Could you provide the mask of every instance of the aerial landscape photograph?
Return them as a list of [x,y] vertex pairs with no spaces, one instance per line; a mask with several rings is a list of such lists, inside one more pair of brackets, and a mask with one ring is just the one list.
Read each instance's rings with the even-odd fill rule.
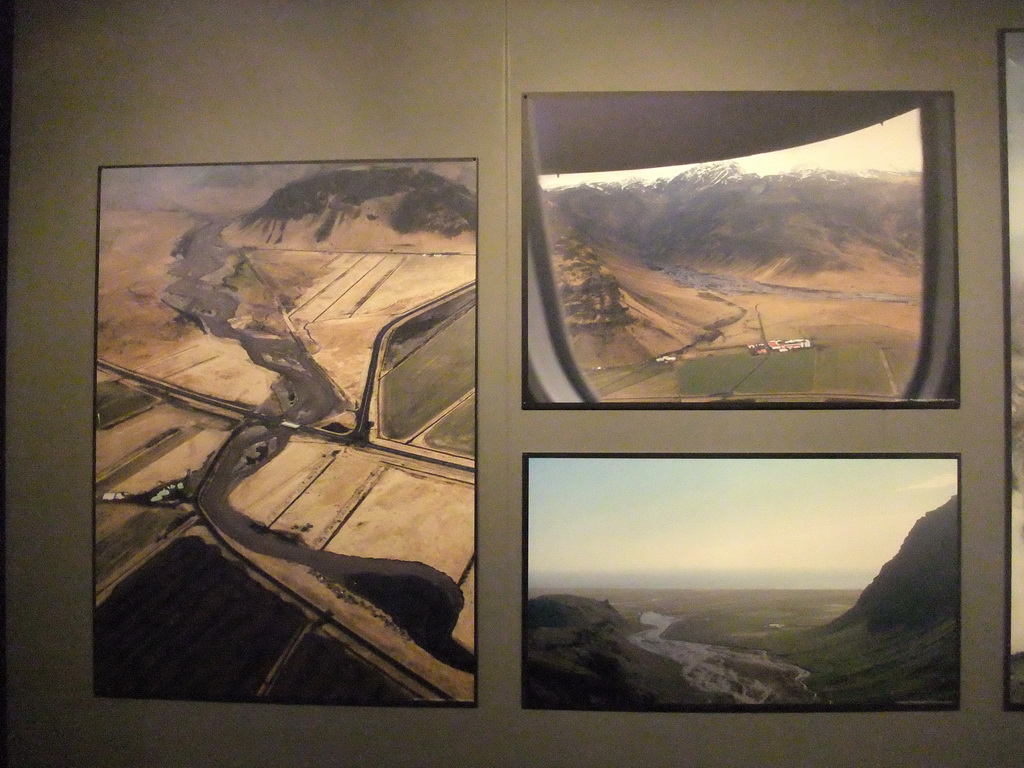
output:
[[1002,40],[1003,50],[1005,129],[1005,159],[1008,213],[1007,220],[1008,235],[1009,315],[1009,400],[1010,511],[1007,535],[1009,540],[1009,614],[1007,618],[1006,705],[1014,709],[1024,709],[1024,502],[1021,497],[1024,480],[1024,32],[1007,32]]
[[958,709],[960,699],[960,542],[959,457],[950,454],[797,456],[630,454],[527,454],[523,457],[525,522],[522,704],[529,709],[628,711],[898,711]]
[[477,171],[474,159],[103,167],[99,175],[95,414],[94,592],[94,691],[105,697],[366,705],[472,706],[476,700],[475,541]]
[[[579,159],[559,143],[612,144],[605,132],[570,139],[569,107],[540,98],[534,109],[533,169],[525,177],[527,262],[537,288],[527,303],[527,359],[534,381],[526,399],[541,404],[571,401],[555,386],[545,387],[554,358],[585,401],[608,406],[637,404],[705,406],[858,404],[878,407],[953,403],[958,395],[954,373],[928,374],[928,366],[954,369],[955,290],[938,297],[938,282],[955,282],[953,259],[940,263],[937,230],[953,226],[933,211],[935,176],[925,165],[936,153],[923,140],[933,134],[920,107],[849,121],[825,139],[826,128],[790,139],[781,134],[742,147],[772,147],[768,151],[653,167],[628,165],[645,157],[617,157],[610,147],[606,170],[593,170],[597,159]],[[591,95],[580,95],[580,123],[612,111]],[[639,115],[633,131],[659,130],[658,119]],[[938,336],[950,339],[938,354]]]

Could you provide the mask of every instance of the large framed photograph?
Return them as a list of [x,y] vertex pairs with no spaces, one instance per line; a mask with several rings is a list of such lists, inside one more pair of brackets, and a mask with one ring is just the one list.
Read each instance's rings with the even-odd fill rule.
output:
[[1008,607],[1006,642],[1005,706],[1010,709],[1024,709],[1024,505],[1021,494],[1024,477],[1024,336],[1024,30],[1007,30],[1000,35],[1000,47],[1004,164],[1004,246],[1006,251],[1008,287],[1007,292],[1007,438],[1008,473],[1007,582]]
[[959,456],[951,454],[897,455],[779,455],[537,454],[524,455],[525,547],[522,701],[530,709],[637,711],[852,711],[951,710],[959,707],[960,591]]
[[524,266],[524,408],[821,408],[958,407],[959,349],[952,93],[930,91],[810,92],[640,92],[528,93],[523,98],[522,190]]
[[475,701],[475,458],[477,175],[475,159],[103,167],[99,173],[95,429],[94,690],[100,697],[386,705],[472,705]]

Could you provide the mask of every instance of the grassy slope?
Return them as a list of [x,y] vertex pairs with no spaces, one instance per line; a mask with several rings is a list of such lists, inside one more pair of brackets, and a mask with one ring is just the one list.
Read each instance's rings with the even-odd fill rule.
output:
[[958,633],[955,620],[947,620],[919,633],[904,631],[870,632],[862,621],[839,629],[825,627],[814,630],[783,633],[765,639],[762,645],[771,652],[810,671],[808,686],[836,705],[956,702],[959,694]]

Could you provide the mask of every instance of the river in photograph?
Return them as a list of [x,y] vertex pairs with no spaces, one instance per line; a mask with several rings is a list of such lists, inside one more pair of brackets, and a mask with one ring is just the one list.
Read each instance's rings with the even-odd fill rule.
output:
[[661,635],[677,620],[673,617],[648,610],[640,616],[640,621],[649,628],[630,636],[631,642],[643,649],[670,659],[679,664],[686,680],[702,691],[730,696],[737,704],[789,704],[816,701],[816,695],[803,683],[810,673],[806,670],[773,658],[765,651],[666,639]]

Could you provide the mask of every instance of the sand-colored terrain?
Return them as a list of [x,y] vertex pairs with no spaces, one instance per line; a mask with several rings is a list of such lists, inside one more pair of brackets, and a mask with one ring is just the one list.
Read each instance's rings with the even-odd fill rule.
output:
[[312,323],[305,327],[304,333],[316,361],[353,403],[355,407],[359,407],[370,368],[373,345],[383,326],[378,316],[359,317]]
[[[151,489],[157,482],[167,482],[181,478],[187,471],[200,469],[208,456],[228,437],[229,424],[225,421],[167,404],[158,404],[142,413],[109,428],[96,431],[96,482],[106,490],[123,490],[133,493]],[[110,477],[116,473],[120,480],[116,487],[110,487]],[[152,480],[154,485],[145,485]]]
[[[627,312],[627,321],[567,325],[575,358],[604,400],[664,402],[701,396],[680,386],[679,369],[687,361],[746,352],[746,346],[770,339],[810,338],[816,366],[804,392],[809,397],[847,395],[853,397],[899,398],[913,371],[921,330],[921,276],[912,269],[882,268],[878,274],[854,270],[847,273],[818,273],[812,277],[787,277],[788,288],[777,292],[748,292],[686,286],[673,277],[671,269],[651,269],[639,260],[600,250],[601,265],[618,285],[618,300]],[[718,389],[706,393],[707,399],[719,398]],[[778,392],[779,396],[799,396],[799,391]],[[751,277],[737,273],[737,286]],[[757,392],[756,377],[747,384],[755,388],[745,396]],[[770,397],[772,385],[757,396]]]
[[327,545],[326,550],[338,553],[403,560],[417,560],[444,572],[458,582],[473,556],[474,492],[472,484],[412,471],[408,468],[393,466],[381,475],[366,497]]
[[[239,548],[238,552],[272,577],[285,584],[308,603],[330,613],[342,625],[372,645],[375,650],[370,658],[384,669],[388,670],[388,660],[395,660],[401,667],[395,674],[410,672],[437,688],[456,701],[472,701],[474,697],[474,675],[453,668],[439,661],[408,638],[386,615],[369,603],[326,583],[305,567],[276,558],[270,557]],[[437,698],[437,694],[427,688],[416,691],[418,698],[428,700]],[[471,651],[474,645],[464,643],[462,637],[455,638]],[[401,678],[406,683],[413,686],[414,682]]]
[[171,281],[167,273],[175,261],[171,253],[176,241],[198,222],[185,213],[104,210],[101,216],[99,238],[97,328],[97,357],[131,368],[175,352],[184,344],[194,343],[203,334],[196,326],[177,321],[177,313],[161,301],[163,291]]
[[252,362],[239,343],[204,334],[196,325],[185,320],[163,300],[163,292],[177,279],[168,273],[175,261],[171,253],[179,238],[200,222],[185,213],[105,210],[101,216],[97,321],[97,357],[195,391],[256,406],[270,396],[270,385],[278,376]]
[[229,496],[229,501],[234,508],[245,511],[246,515],[257,522],[269,526],[316,481],[319,476],[334,464],[340,449],[336,446],[320,441],[292,439],[283,451],[276,455],[258,472],[243,479]]
[[143,493],[160,488],[169,483],[182,480],[189,472],[197,471],[217,451],[227,438],[228,434],[227,430],[205,430],[191,435],[159,457],[151,460],[129,477],[117,484],[117,490],[126,493]]
[[[861,293],[882,293],[907,297],[907,302],[826,299],[807,296],[737,293],[724,294],[681,286],[668,272],[649,269],[632,261],[605,254],[606,262],[624,291],[625,301],[638,321],[624,331],[645,348],[649,359],[692,343],[698,335],[712,328],[722,333],[715,341],[698,345],[700,351],[761,342],[761,325],[767,338],[807,337],[822,332],[823,338],[867,341],[892,337],[915,338],[921,333],[921,275],[893,269],[880,274],[861,272],[837,273],[817,273],[813,280],[789,278],[785,284],[795,287]],[[606,360],[603,365],[616,365],[616,361]]]

